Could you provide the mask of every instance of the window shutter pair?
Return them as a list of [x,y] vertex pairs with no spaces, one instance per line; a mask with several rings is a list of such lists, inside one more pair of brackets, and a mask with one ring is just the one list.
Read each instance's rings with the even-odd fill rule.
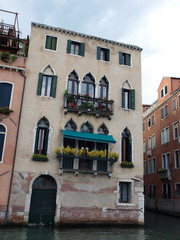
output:
[[[57,77],[57,75],[54,75],[52,79],[51,87],[51,91],[50,96],[54,98],[55,98],[56,94]],[[39,73],[39,76],[37,90],[37,95],[41,95],[42,85],[43,77],[43,73]]]
[[[80,56],[84,56],[85,47],[85,43],[80,43]],[[67,42],[67,53],[70,54],[71,52],[71,43],[72,41],[68,39]]]

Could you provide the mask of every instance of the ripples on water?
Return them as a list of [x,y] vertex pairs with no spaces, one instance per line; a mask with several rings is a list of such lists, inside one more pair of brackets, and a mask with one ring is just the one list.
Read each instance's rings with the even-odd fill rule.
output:
[[3,228],[5,229],[0,228],[0,240],[71,240],[69,239],[78,240],[139,240],[180,240],[180,219],[164,215],[147,212],[145,216],[145,227],[124,227],[110,227],[84,228],[67,228],[63,229],[53,228]]

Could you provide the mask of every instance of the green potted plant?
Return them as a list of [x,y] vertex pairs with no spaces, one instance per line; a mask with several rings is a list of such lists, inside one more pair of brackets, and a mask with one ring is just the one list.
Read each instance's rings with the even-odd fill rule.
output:
[[8,107],[0,107],[0,113],[3,114],[10,114],[8,113],[13,112],[13,110],[12,110]]
[[109,157],[112,162],[116,162],[118,160],[119,156],[120,155],[114,152],[109,152]]
[[123,161],[122,163],[121,161],[121,167],[124,168],[133,168],[134,166],[132,162]]
[[32,160],[36,161],[47,162],[48,161],[48,157],[46,155],[40,154],[33,154],[32,159]]

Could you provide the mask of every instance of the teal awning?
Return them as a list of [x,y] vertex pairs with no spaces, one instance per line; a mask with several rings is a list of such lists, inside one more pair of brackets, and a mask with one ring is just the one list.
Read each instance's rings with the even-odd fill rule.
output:
[[72,139],[75,139],[87,141],[101,142],[104,143],[116,143],[116,142],[112,136],[113,135],[104,135],[100,134],[88,133],[80,132],[76,131],[62,130],[62,135],[63,133],[64,137]]

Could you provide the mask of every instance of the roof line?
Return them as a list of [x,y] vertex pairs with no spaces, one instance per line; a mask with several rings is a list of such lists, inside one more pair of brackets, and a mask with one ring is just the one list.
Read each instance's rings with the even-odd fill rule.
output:
[[88,35],[86,34],[73,31],[61,28],[47,25],[46,24],[42,24],[34,22],[32,22],[31,25],[32,26],[38,27],[51,30],[60,32],[71,35],[74,35],[87,38],[93,39],[103,42],[101,41],[109,43],[116,45],[117,45],[128,48],[135,50],[142,51],[142,48],[141,48],[137,46],[123,43],[111,40],[101,38],[96,36]]

